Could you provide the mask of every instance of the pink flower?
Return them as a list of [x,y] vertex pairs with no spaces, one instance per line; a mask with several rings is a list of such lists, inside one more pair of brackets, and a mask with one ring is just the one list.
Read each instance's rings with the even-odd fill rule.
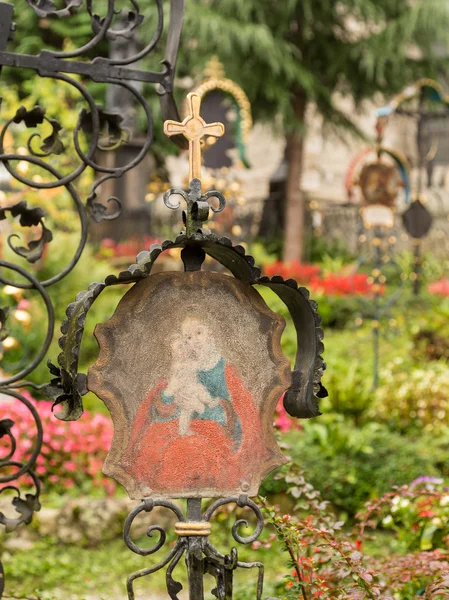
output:
[[[57,420],[51,409],[51,402],[43,401],[36,402],[27,391],[20,392],[33,404],[41,418],[44,431],[42,453],[38,456],[35,469],[46,488],[62,494],[67,488],[83,483],[84,490],[89,487],[102,489],[106,494],[114,494],[115,484],[109,480],[104,480],[101,471],[107,453],[111,444],[113,429],[111,421],[103,415],[92,415],[86,410],[80,422],[62,422]],[[6,401],[0,402],[0,418],[11,418],[14,422],[12,431],[17,441],[17,448],[13,459],[19,462],[27,460],[35,447],[37,431],[35,422],[30,412],[24,404],[17,400],[13,402]],[[10,449],[9,440],[5,435],[0,441],[0,456]],[[24,483],[33,483],[24,479]]]
[[31,305],[31,303],[29,300],[25,299],[21,299],[18,304],[17,307],[18,310],[23,310],[25,311],[29,309]]
[[284,395],[282,395],[276,407],[276,412],[274,421],[274,425],[282,432],[289,432],[292,428],[297,429],[301,429],[301,426],[290,417],[286,411],[284,407],[283,402]]

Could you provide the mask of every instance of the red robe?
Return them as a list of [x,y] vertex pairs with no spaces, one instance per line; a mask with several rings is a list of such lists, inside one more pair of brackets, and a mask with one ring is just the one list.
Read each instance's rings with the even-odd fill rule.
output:
[[[123,468],[142,484],[157,492],[168,493],[202,490],[226,491],[239,488],[243,482],[251,484],[252,474],[252,458],[256,459],[258,466],[269,458],[270,452],[263,441],[259,412],[255,406],[250,395],[232,366],[225,365],[225,377],[231,400],[221,400],[227,419],[226,428],[212,420],[193,419],[190,424],[191,435],[179,436],[179,420],[176,418],[167,422],[155,422],[151,420],[152,407],[156,404],[158,413],[167,419],[177,411],[175,405],[164,405],[159,401],[161,393],[167,387],[167,382],[162,379],[151,391],[139,408],[133,423],[130,440],[121,464]],[[241,438],[239,443],[233,436],[235,429],[231,424],[234,411],[241,423]]]

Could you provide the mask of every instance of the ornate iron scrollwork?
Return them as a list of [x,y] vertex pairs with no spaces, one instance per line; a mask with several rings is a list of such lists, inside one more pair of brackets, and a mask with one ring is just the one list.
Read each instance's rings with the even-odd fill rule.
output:
[[[227,556],[219,552],[209,539],[210,528],[209,524],[216,511],[223,506],[234,503],[240,508],[248,508],[253,514],[256,520],[254,530],[250,535],[242,536],[239,532],[240,526],[251,527],[246,519],[238,519],[232,527],[232,536],[237,543],[247,545],[257,540],[263,530],[264,520],[262,513],[258,506],[245,495],[216,500],[202,515],[201,500],[191,499],[187,501],[187,517],[178,506],[167,500],[156,500],[146,499],[129,514],[124,527],[124,539],[128,548],[141,556],[149,556],[160,550],[167,542],[167,533],[164,528],[158,525],[148,527],[147,534],[151,538],[156,531],[160,535],[158,540],[151,548],[142,548],[132,541],[130,533],[131,527],[137,516],[143,512],[151,513],[155,507],[163,507],[173,512],[178,520],[174,528],[178,536],[175,543],[163,559],[154,566],[137,571],[128,577],[127,590],[129,600],[135,600],[134,583],[137,579],[153,574],[166,567],[166,584],[169,597],[173,600],[179,600],[178,594],[183,590],[183,585],[174,579],[173,574],[181,558],[185,555],[192,597],[203,597],[195,594],[195,586],[202,586],[202,577],[206,572],[215,578],[216,586],[211,593],[219,600],[225,600],[231,597],[234,571],[239,568],[248,569],[258,569],[256,600],[261,600],[263,588],[264,568],[261,562],[245,562],[239,560],[237,548],[233,547]],[[192,517],[197,531],[192,530]],[[197,575],[201,576],[195,581]],[[196,593],[200,588],[196,587]]]
[[[138,0],[129,0],[126,9],[117,10],[117,0],[106,0],[103,14],[96,14],[93,0],[67,0],[57,3],[52,0],[26,0],[29,7],[41,18],[67,18],[84,9],[90,17],[92,37],[80,47],[68,50],[55,51],[43,49],[38,55],[19,54],[7,51],[7,43],[14,35],[14,6],[0,1],[0,68],[31,69],[40,77],[52,79],[68,85],[79,93],[85,105],[79,113],[70,141],[76,162],[63,172],[52,164],[53,157],[69,153],[61,122],[40,105],[30,109],[21,106],[0,131],[0,161],[12,179],[32,189],[41,191],[43,200],[46,190],[61,189],[69,194],[79,221],[80,237],[74,254],[63,268],[42,281],[22,267],[4,260],[0,260],[0,283],[38,292],[46,308],[47,324],[45,339],[38,353],[0,383],[0,393],[25,406],[31,413],[36,426],[36,434],[27,461],[15,460],[17,445],[14,422],[5,413],[0,420],[0,438],[8,441],[8,448],[0,458],[0,493],[13,493],[12,504],[17,516],[8,516],[0,511],[0,522],[8,532],[31,520],[34,512],[39,509],[40,483],[33,469],[41,449],[43,436],[41,419],[34,405],[18,390],[27,386],[38,387],[25,379],[45,357],[54,335],[54,312],[47,289],[70,273],[78,261],[87,241],[88,213],[96,222],[117,217],[120,213],[120,200],[112,197],[106,205],[97,201],[99,187],[107,180],[119,177],[140,163],[146,155],[153,141],[153,119],[147,99],[132,83],[138,82],[155,84],[164,118],[180,119],[173,96],[173,84],[184,13],[184,0],[170,0],[170,17],[161,71],[155,72],[146,70],[135,64],[154,52],[164,33],[163,0],[153,0],[154,11],[153,30],[149,32]],[[99,106],[90,92],[82,82],[89,79],[94,82],[119,86],[130,94],[141,109],[146,121],[145,138],[139,153],[124,165],[112,167],[99,164],[96,152],[114,149],[129,140],[129,133],[123,126],[122,116]],[[15,234],[9,236],[8,243],[13,252],[32,264],[39,260],[54,236],[45,223],[46,211],[39,206],[29,206],[25,200],[12,205],[0,206],[0,221],[16,217],[22,227],[40,226],[41,236],[22,245]],[[58,383],[51,383],[48,390],[67,408],[63,418],[75,418],[81,415],[81,396],[85,391],[85,379],[74,372],[77,363],[75,358],[71,365],[51,369]],[[115,57],[98,57],[93,60],[85,60],[102,41],[131,40],[140,31],[151,36],[139,49],[122,59]],[[27,154],[9,149],[16,125],[31,130],[26,144]],[[90,167],[98,174],[87,198],[82,198],[76,187],[77,180]],[[18,485],[12,484],[24,476],[30,476],[36,490],[23,498]],[[0,338],[2,342],[8,335],[8,307],[0,307]],[[44,177],[30,178],[17,167],[20,160],[41,170]],[[86,307],[101,290],[97,285],[84,296]],[[73,342],[69,335],[78,335],[76,327],[66,325],[69,343]],[[0,562],[0,598],[4,588],[3,568]],[[78,298],[76,307],[67,315],[73,319],[82,301]],[[48,132],[44,135],[39,132],[41,127]]]

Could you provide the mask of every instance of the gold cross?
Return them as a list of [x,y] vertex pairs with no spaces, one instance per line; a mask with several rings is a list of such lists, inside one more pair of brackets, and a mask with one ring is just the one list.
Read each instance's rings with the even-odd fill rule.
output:
[[188,94],[187,99],[189,110],[189,114],[181,123],[170,120],[165,121],[164,126],[164,133],[169,136],[181,134],[189,141],[189,181],[201,178],[201,139],[205,136],[212,136],[217,138],[223,136],[225,131],[223,123],[214,123],[208,124],[200,117],[201,96],[193,92]]

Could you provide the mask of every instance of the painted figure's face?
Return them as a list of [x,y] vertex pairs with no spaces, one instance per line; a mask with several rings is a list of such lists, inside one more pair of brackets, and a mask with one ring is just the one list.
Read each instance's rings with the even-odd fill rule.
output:
[[181,327],[181,336],[189,350],[190,355],[200,360],[201,360],[211,344],[213,339],[209,328],[199,320],[194,318],[187,318],[183,323]]

